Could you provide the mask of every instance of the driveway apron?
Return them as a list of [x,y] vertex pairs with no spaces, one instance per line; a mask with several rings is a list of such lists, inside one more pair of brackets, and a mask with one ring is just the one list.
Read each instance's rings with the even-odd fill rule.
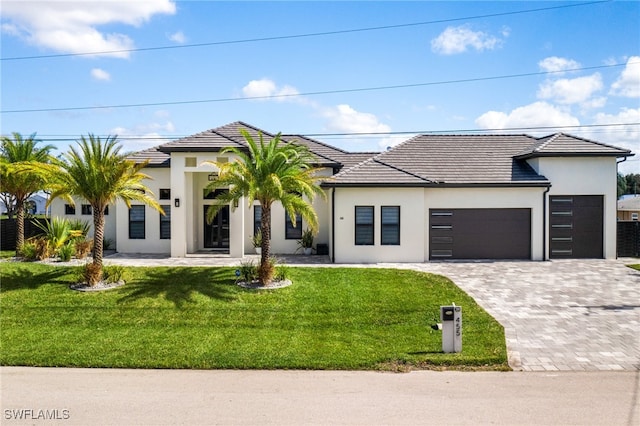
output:
[[504,326],[510,366],[517,370],[533,371],[640,370],[640,272],[627,267],[624,263],[634,263],[634,259],[618,260],[570,260],[539,262],[456,262],[413,264],[412,269],[446,275],[471,296]]

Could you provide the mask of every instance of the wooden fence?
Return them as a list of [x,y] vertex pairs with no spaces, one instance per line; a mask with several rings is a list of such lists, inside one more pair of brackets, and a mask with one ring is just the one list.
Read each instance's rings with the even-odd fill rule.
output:
[[636,257],[640,256],[640,221],[617,221],[617,255],[620,257]]
[[[16,219],[10,219],[4,218],[0,220],[0,250],[15,250],[16,236]],[[25,220],[24,224],[25,232],[25,239],[35,236],[41,235],[44,233],[39,228],[32,223],[32,221],[36,221],[43,223],[47,220],[44,218],[30,218]]]

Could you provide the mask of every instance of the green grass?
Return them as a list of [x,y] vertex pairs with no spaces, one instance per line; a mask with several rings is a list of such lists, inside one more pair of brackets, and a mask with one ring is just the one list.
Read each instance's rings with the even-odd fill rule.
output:
[[0,259],[15,257],[16,253],[15,250],[1,250],[0,253]]
[[[313,369],[396,369],[437,367],[507,369],[505,341],[502,327],[469,297],[444,277],[409,271],[356,268],[290,268],[290,276],[294,284],[288,288],[264,291],[246,290],[236,286],[232,268],[126,268],[130,278],[126,286],[104,292],[84,293],[70,290],[67,286],[75,282],[76,268],[22,263],[2,262],[0,302],[0,365],[152,368]],[[463,352],[459,354],[441,354],[441,333],[430,328],[439,314],[439,306],[452,303],[463,306]]]
[[640,264],[630,264],[632,265],[627,265],[627,266],[636,270],[640,271]]

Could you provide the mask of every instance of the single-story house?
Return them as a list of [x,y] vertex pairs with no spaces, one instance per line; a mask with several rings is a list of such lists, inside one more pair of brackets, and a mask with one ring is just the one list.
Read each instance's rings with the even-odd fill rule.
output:
[[[28,198],[25,207],[25,211],[30,214],[35,215],[43,215],[47,214],[47,210],[46,205],[48,198],[42,195],[38,194],[34,194]],[[4,202],[5,201],[0,201],[0,214],[7,214],[7,207]]]
[[[286,135],[283,140],[306,145],[317,158],[318,174],[328,177],[323,184],[327,199],[317,197],[313,204],[320,222],[320,230],[314,242],[325,248],[335,263],[410,262],[450,259],[497,259],[616,258],[616,193],[617,161],[633,155],[629,150],[561,133],[545,137],[523,135],[418,135],[383,153],[351,153],[307,137]],[[112,206],[106,225],[106,237],[115,240],[117,251],[128,253],[165,253],[177,258],[199,253],[225,253],[238,258],[254,252],[250,239],[259,226],[260,206],[243,204],[224,207],[210,225],[205,220],[206,207],[217,201],[203,189],[217,175],[215,168],[204,160],[235,161],[230,155],[221,156],[220,151],[227,146],[246,147],[240,128],[257,138],[261,132],[268,139],[274,135],[242,122],[235,122],[132,154],[129,158],[135,161],[150,160],[145,171],[153,179],[147,183],[167,213],[165,217],[145,205],[133,205],[130,210],[122,203]],[[274,205],[272,216],[272,250],[274,254],[294,253],[305,225],[300,220],[295,228],[280,205]],[[53,215],[76,215],[86,210],[81,201],[74,211],[59,201],[54,204]]]
[[640,195],[631,195],[617,201],[617,219],[623,221],[638,221],[640,214]]

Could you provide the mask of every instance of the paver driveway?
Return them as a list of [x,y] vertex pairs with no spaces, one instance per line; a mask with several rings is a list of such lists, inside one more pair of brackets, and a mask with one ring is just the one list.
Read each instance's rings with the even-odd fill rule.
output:
[[446,275],[470,295],[505,327],[511,368],[530,371],[561,370],[640,370],[640,272],[627,267],[624,263],[633,263],[634,259],[618,260],[570,260],[539,262],[458,262],[414,264],[411,268]]

